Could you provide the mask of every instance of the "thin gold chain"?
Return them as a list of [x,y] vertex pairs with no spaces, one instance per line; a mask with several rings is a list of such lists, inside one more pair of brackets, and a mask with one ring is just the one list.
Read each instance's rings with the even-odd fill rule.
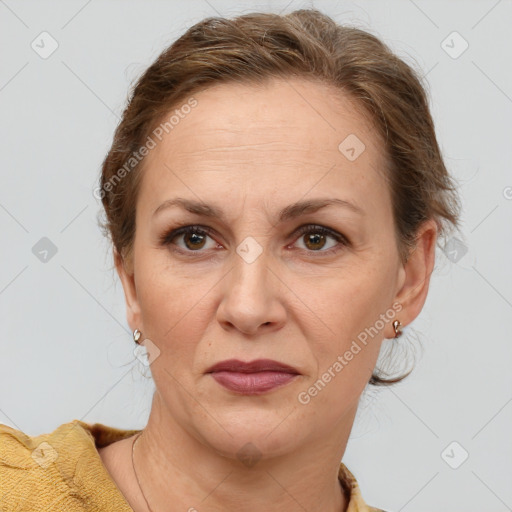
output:
[[140,434],[137,434],[132,444],[132,464],[135,476],[141,493],[146,503],[149,512],[153,512],[149,505],[148,501],[143,491],[135,468],[134,457],[134,451],[136,442],[142,434],[142,432],[138,433]]

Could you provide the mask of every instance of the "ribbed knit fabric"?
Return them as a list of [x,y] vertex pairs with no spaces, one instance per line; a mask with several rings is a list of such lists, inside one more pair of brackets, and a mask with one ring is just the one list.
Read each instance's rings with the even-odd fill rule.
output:
[[[5,512],[84,512],[133,512],[103,464],[97,449],[121,439],[129,437],[140,431],[119,429],[96,423],[92,425],[76,419],[60,426],[51,433],[34,436],[28,436],[21,431],[0,423],[0,511]],[[350,498],[347,512],[384,512],[379,509],[367,506],[362,498],[356,479],[342,462],[339,471],[339,479]]]

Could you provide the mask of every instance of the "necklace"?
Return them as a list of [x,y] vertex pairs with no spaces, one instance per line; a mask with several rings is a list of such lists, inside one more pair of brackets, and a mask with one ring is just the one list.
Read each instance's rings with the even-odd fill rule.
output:
[[143,491],[138,477],[135,469],[134,458],[134,450],[136,442],[142,434],[142,432],[138,433],[140,434],[137,434],[132,444],[132,465],[135,476],[141,493],[146,503],[147,507],[150,512],[152,512],[152,511],[146,498]]

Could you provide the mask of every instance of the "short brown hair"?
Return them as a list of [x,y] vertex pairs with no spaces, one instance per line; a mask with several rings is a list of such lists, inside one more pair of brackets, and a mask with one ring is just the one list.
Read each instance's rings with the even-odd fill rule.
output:
[[[107,219],[99,224],[111,239],[115,253],[125,260],[131,258],[135,233],[135,205],[142,174],[143,160],[134,162],[133,168],[119,172],[144,144],[150,134],[170,110],[192,94],[216,84],[228,82],[261,83],[273,78],[303,77],[333,86],[353,100],[372,121],[385,144],[387,165],[386,177],[391,190],[397,245],[401,259],[404,263],[415,244],[418,228],[426,220],[435,219],[441,235],[445,234],[448,223],[457,228],[460,206],[456,187],[443,162],[421,76],[395,54],[378,38],[358,28],[340,25],[316,9],[303,9],[284,15],[265,13],[250,13],[230,19],[210,17],[194,25],[170,46],[162,52],[136,82],[115,133],[112,145],[103,162],[100,183],[100,194]],[[371,384],[390,384],[401,380],[411,372],[401,377],[385,380],[377,374],[372,375]]]

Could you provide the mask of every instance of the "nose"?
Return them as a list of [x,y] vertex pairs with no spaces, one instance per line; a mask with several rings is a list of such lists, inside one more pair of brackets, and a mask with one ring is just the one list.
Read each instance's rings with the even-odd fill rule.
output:
[[282,294],[284,285],[279,278],[276,271],[269,267],[268,260],[263,252],[255,261],[248,262],[238,255],[234,253],[234,266],[222,281],[222,297],[217,312],[217,320],[225,330],[230,331],[235,329],[247,335],[255,335],[259,332],[266,333],[280,329],[286,322],[286,308],[284,307]]

